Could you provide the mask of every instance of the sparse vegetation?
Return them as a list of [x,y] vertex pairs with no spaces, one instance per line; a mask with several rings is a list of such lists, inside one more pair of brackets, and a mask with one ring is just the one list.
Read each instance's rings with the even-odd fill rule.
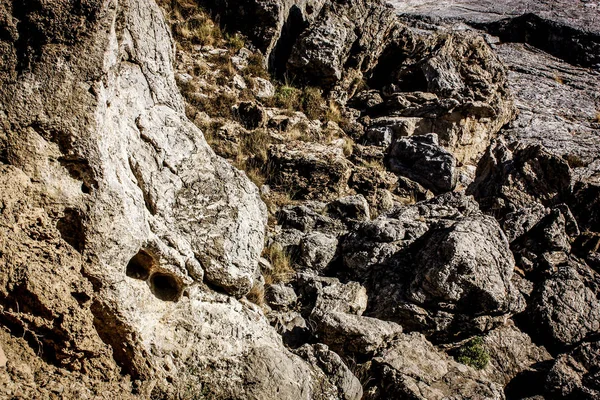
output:
[[273,244],[265,249],[263,255],[266,258],[271,262],[272,270],[264,273],[265,284],[286,283],[290,281],[294,273],[292,266],[290,255],[278,244]]
[[231,34],[226,33],[225,35],[225,39],[228,47],[231,51],[235,53],[237,52],[245,46],[245,40],[244,36],[239,33]]
[[474,337],[458,349],[456,358],[458,362],[472,367],[479,370],[485,368],[489,362],[490,358],[489,355],[483,346],[483,339],[480,337]]
[[302,102],[301,103],[302,95],[302,91],[295,87],[290,84],[285,84],[279,87],[278,86],[275,96],[275,104],[277,107],[284,108],[291,111],[297,111],[301,110]]
[[269,75],[264,66],[264,60],[263,56],[258,51],[249,56],[247,65],[243,72],[244,76],[253,76],[268,79]]
[[596,112],[596,116],[595,117],[594,122],[599,123],[600,123],[600,110]]
[[264,295],[265,297],[264,287],[261,283],[257,282],[255,282],[255,283],[248,294],[246,296],[249,301],[261,307],[265,305],[265,300]]
[[312,120],[317,119],[321,119],[323,116],[323,112],[325,108],[325,102],[322,95],[322,90],[318,88],[314,87],[305,87],[302,94],[302,107],[304,112],[308,118]]

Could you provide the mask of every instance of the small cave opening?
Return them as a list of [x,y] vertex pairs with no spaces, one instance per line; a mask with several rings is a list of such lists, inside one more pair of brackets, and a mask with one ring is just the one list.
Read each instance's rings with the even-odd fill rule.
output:
[[144,281],[148,279],[151,270],[155,264],[154,258],[149,254],[143,250],[140,250],[134,257],[133,256],[127,265],[126,272],[127,276],[135,279],[144,280]]
[[298,6],[295,5],[290,8],[287,20],[285,22],[282,28],[280,37],[277,42],[270,56],[269,63],[269,68],[274,75],[279,79],[284,79],[287,68],[287,62],[291,55],[296,41],[307,27],[308,23],[304,19],[302,11]]
[[152,293],[161,300],[166,301],[177,301],[181,295],[183,285],[180,279],[173,275],[168,273],[163,273],[154,273],[150,279],[150,285]]

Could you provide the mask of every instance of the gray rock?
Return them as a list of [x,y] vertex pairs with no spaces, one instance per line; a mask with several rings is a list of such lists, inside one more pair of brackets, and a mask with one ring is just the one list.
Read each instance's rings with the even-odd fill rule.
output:
[[363,195],[355,195],[339,198],[327,204],[326,211],[327,214],[332,217],[344,221],[362,221],[370,219],[370,215],[369,204]]
[[365,391],[372,389],[369,399],[411,398],[423,400],[462,399],[468,398],[485,399],[505,399],[504,394],[501,386],[486,378],[484,374],[464,365],[458,363],[445,354],[439,351],[421,335],[416,333],[401,335],[380,355],[373,358],[371,372],[375,379]]
[[416,258],[416,274],[411,283],[409,298],[420,304],[442,304],[456,312],[477,314],[482,313],[492,314],[519,311],[523,309],[523,301],[511,282],[514,265],[514,260],[506,239],[495,220],[489,217],[463,219],[449,226],[443,226],[431,229]]
[[437,135],[433,134],[414,136],[407,139],[398,140],[391,148],[387,158],[390,169],[397,174],[408,177],[414,180],[435,193],[446,192],[454,189],[457,182],[456,161],[453,155],[438,145]]
[[431,19],[446,21],[462,21],[485,29],[501,37],[503,42],[521,42],[530,44],[571,62],[591,66],[600,62],[597,56],[600,45],[600,28],[596,16],[598,4],[592,1],[572,2],[564,0],[555,0],[551,2],[521,1],[513,0],[498,2],[488,0],[480,1],[474,0],[444,1],[434,4],[424,0],[415,0],[408,2],[393,0],[391,2],[398,12],[421,16]]
[[545,384],[545,388],[553,398],[564,399],[572,398],[589,399],[594,399],[600,397],[600,375],[597,368],[600,364],[600,342],[595,341],[593,342],[583,343],[568,353],[560,355],[555,361],[547,376]]
[[525,145],[521,143],[517,143],[507,146],[501,141],[493,143],[479,163],[477,170],[477,178],[467,191],[475,197],[484,211],[492,211],[500,218],[504,217],[507,213],[528,207],[536,203],[546,207],[557,205],[567,201],[572,190],[571,181],[572,174],[568,162],[550,153],[540,145]]
[[312,300],[308,305],[308,312],[316,312],[320,313],[331,312],[337,312],[361,315],[365,310],[367,306],[367,297],[366,290],[363,286],[356,282],[341,283],[337,278],[322,277],[310,275],[305,273],[298,274],[298,280],[304,293],[304,297]]
[[281,284],[271,284],[266,287],[265,292],[265,299],[272,308],[281,309],[290,307],[297,301],[297,297],[295,292],[293,288],[289,286]]
[[392,322],[383,321],[378,319],[339,312],[313,312],[309,320],[315,325],[315,332],[319,340],[327,345],[335,351],[341,354],[351,355],[353,354],[365,356],[371,356],[388,345],[391,342],[402,333],[402,327]]
[[545,348],[535,345],[529,336],[521,331],[510,322],[506,325],[502,326],[487,333],[483,338],[483,347],[490,357],[490,360],[484,371],[493,381],[505,386],[512,380],[519,375],[523,375],[529,372],[535,371],[536,365],[552,359],[552,357]]
[[272,187],[285,191],[292,187],[296,190],[291,194],[294,199],[303,199],[326,200],[339,197],[348,191],[347,184],[351,174],[351,163],[346,160],[341,148],[334,148],[315,143],[291,142],[286,144],[274,145],[270,147],[268,154],[272,167],[269,182]]
[[[574,265],[561,265],[540,286],[533,294],[528,309],[528,314],[531,319],[531,333],[554,351],[578,344],[588,336],[596,334],[600,331],[600,303],[596,295],[597,287],[591,286],[580,273],[576,270]],[[596,285],[600,282],[593,272],[591,276],[595,277]]]
[[[325,3],[318,16],[304,33],[300,35],[292,50],[290,57],[287,61],[289,72],[311,82],[327,86],[333,85],[344,77],[345,67],[349,62],[366,69],[375,64],[379,55],[383,50],[387,37],[395,26],[394,10],[379,1],[370,2],[362,0],[353,0],[348,2],[329,2]],[[354,48],[360,51],[350,51]]]
[[334,258],[336,254],[338,242],[337,238],[329,235],[318,232],[312,232],[305,235],[299,243],[298,258],[299,264],[307,268],[320,272],[326,269],[329,264]]
[[360,382],[337,354],[329,350],[326,345],[321,344],[309,345],[307,344],[294,351],[316,368],[323,370],[327,375],[329,381],[339,389],[339,399],[348,400],[361,400],[363,393],[362,386]]

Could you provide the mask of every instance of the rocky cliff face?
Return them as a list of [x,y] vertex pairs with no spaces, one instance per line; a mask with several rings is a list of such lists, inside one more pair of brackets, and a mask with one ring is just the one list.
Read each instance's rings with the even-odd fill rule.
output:
[[600,129],[598,5],[592,1],[503,4],[480,2],[375,1],[259,0],[248,2],[212,0],[0,1],[0,383],[0,398],[329,399],[598,398],[600,357],[599,166]]

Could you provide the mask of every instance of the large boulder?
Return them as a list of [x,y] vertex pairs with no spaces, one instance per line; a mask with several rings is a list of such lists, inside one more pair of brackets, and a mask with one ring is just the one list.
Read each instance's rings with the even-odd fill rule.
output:
[[427,134],[425,135],[413,136],[409,138],[396,141],[392,146],[387,157],[390,170],[400,175],[405,176],[413,180],[436,193],[441,193],[453,190],[456,185],[458,177],[456,167],[456,161],[453,155],[438,144],[438,138],[436,134]]
[[269,149],[268,156],[271,166],[268,179],[272,186],[290,194],[293,199],[306,199],[327,200],[339,197],[348,191],[347,183],[351,175],[351,163],[345,159],[342,149],[315,143],[291,142],[286,144],[272,145]]
[[457,362],[444,353],[438,350],[420,334],[416,333],[402,335],[387,349],[380,355],[373,358],[371,372],[373,379],[365,390],[367,399],[409,398],[422,400],[429,399],[455,399],[468,398],[501,400],[505,398],[501,386],[486,378],[484,374]]
[[[528,314],[530,320],[531,334],[554,351],[561,350],[577,344],[589,337],[597,334],[600,330],[600,302],[597,296],[600,279],[593,271],[589,271],[586,266],[580,265],[573,262],[567,264],[559,265],[555,271],[539,286],[533,294],[529,305]],[[582,276],[578,269],[589,277]]]
[[571,170],[567,162],[561,158],[548,152],[542,145],[525,145],[521,143],[515,143],[508,145],[499,140],[493,143],[479,162],[477,169],[477,177],[474,183],[468,188],[468,193],[473,195],[481,205],[482,210],[495,213],[497,217],[502,218],[508,213],[529,207],[536,203],[546,207],[557,205],[567,201],[572,190],[571,181],[572,175]]
[[494,218],[484,216],[477,218],[465,218],[449,226],[434,227],[430,230],[416,258],[417,271],[410,285],[409,298],[420,304],[433,304],[464,313],[485,313],[492,314],[516,311],[523,306],[520,296],[512,284],[511,280],[515,263],[506,238]]

